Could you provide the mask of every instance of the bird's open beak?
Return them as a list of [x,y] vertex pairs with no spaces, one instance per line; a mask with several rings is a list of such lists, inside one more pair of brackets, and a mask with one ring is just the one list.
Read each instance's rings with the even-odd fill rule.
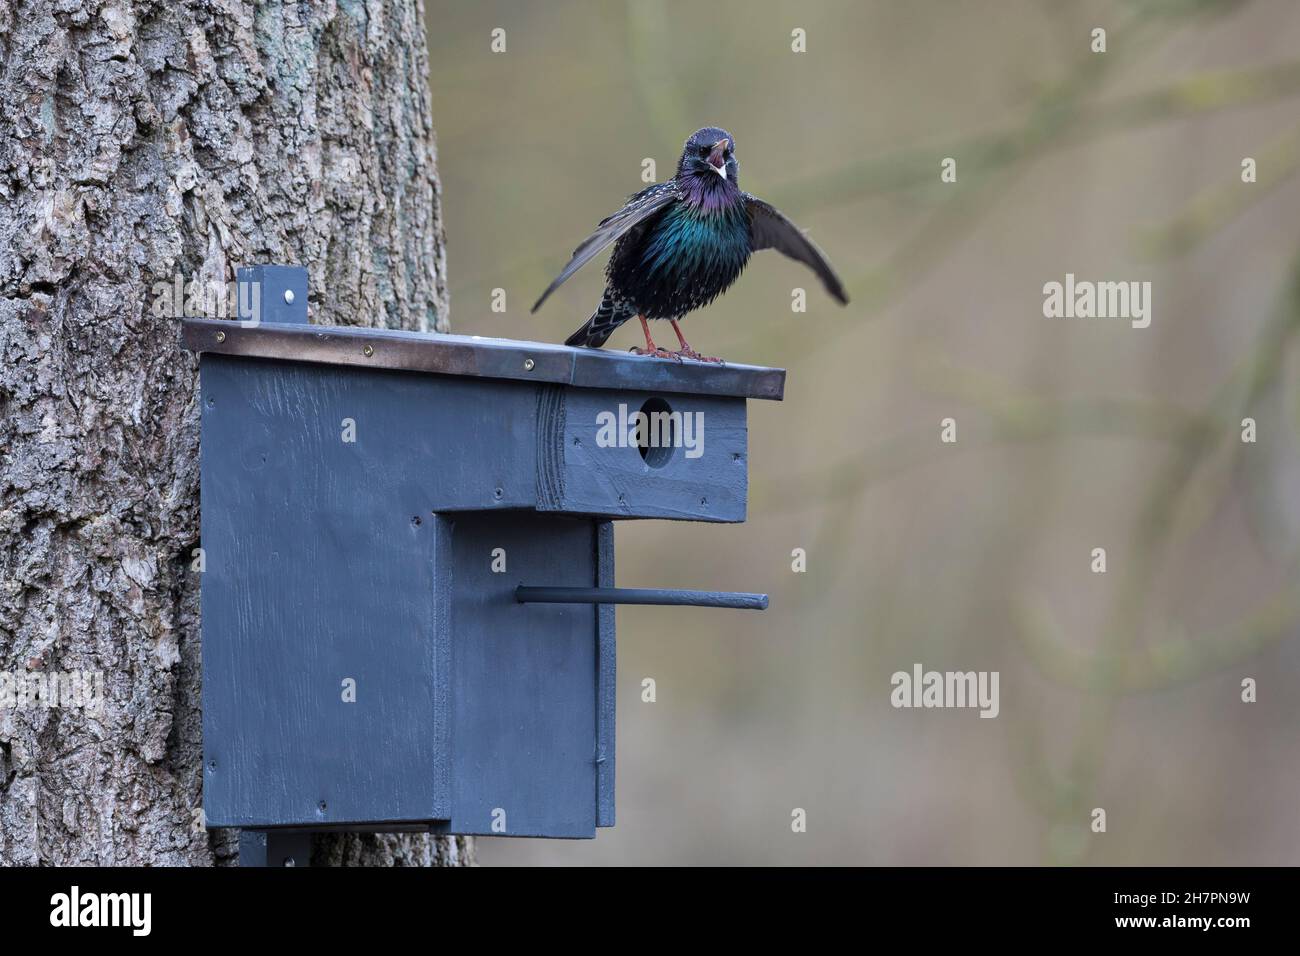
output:
[[715,171],[725,179],[727,175],[724,153],[730,144],[728,139],[724,138],[713,145],[712,150],[709,155],[708,161]]

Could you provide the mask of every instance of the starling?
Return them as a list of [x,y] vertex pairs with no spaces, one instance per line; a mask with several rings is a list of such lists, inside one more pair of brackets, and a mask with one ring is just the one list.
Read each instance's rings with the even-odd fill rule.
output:
[[[677,321],[691,311],[709,304],[737,279],[753,252],[770,247],[811,267],[832,297],[844,305],[848,302],[844,287],[821,251],[794,224],[771,205],[740,190],[734,139],[725,129],[708,127],[696,131],[686,142],[674,177],[632,195],[622,208],[599,223],[595,232],[578,246],[571,259],[533,306],[534,313],[554,290],[609,244],[615,244],[606,271],[606,286],[599,305],[589,320],[566,340],[566,345],[600,348],[616,328],[634,317],[640,320],[647,346],[632,351],[654,357],[720,362],[696,353],[684,339]],[[646,319],[668,319],[682,348],[673,352],[654,345]]]

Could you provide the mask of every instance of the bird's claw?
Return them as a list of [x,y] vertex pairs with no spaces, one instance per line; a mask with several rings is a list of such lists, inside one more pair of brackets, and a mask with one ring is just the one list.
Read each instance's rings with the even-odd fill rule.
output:
[[706,356],[700,354],[688,346],[685,346],[674,354],[680,357],[685,358],[704,363],[726,365],[722,358]]
[[661,347],[657,347],[652,350],[634,346],[629,350],[635,354],[650,357],[674,360],[680,363],[683,359],[679,354],[669,351]]

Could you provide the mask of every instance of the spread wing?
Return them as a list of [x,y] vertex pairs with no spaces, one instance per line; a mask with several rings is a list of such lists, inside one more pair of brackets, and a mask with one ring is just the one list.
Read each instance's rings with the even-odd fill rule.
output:
[[679,198],[676,181],[670,180],[663,183],[654,184],[632,196],[622,208],[600,222],[595,231],[576,248],[570,260],[533,306],[531,311],[535,313],[553,291],[608,245],[625,234],[634,227]]
[[745,198],[750,220],[751,246],[753,251],[769,248],[775,249],[786,256],[809,266],[821,280],[829,294],[842,304],[848,304],[848,297],[840,280],[822,251],[790,220],[768,203],[746,194]]

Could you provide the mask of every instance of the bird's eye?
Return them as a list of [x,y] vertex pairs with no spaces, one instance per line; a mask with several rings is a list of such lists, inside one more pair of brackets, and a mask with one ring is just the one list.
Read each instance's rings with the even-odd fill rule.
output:
[[698,148],[698,152],[701,157],[707,157],[711,151],[711,147],[704,145],[699,147]]

